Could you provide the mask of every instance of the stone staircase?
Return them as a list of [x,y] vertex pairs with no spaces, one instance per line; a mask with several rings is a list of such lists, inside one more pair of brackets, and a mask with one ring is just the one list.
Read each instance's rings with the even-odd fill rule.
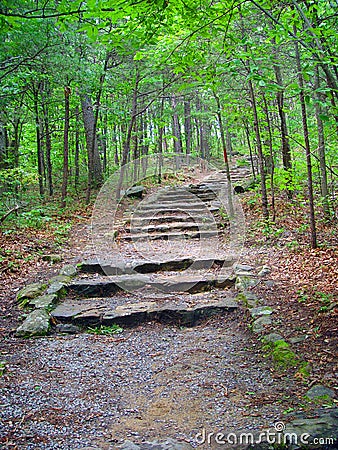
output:
[[[117,324],[123,326],[131,326],[154,320],[167,323],[176,323],[190,326],[201,320],[216,314],[224,314],[237,308],[234,289],[235,279],[232,267],[235,262],[233,256],[228,254],[220,244],[225,239],[227,215],[222,201],[227,184],[226,175],[224,171],[212,174],[201,183],[185,186],[171,186],[163,188],[141,200],[136,200],[130,208],[125,211],[123,218],[114,229],[116,244],[124,257],[112,261],[105,261],[102,256],[95,260],[84,261],[79,267],[78,274],[66,288],[66,296],[51,313],[54,323],[89,326]],[[230,172],[234,184],[241,183],[249,177],[249,169],[236,167]]]

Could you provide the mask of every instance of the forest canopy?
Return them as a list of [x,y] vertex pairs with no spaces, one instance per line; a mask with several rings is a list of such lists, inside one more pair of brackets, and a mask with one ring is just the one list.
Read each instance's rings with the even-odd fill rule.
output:
[[259,164],[251,166],[258,182],[263,217],[266,221],[275,220],[274,196],[281,191],[290,200],[307,201],[312,245],[317,247],[316,214],[330,221],[335,217],[338,164],[338,56],[337,35],[338,0],[292,0],[284,2],[255,0],[241,1],[144,0],[138,1],[23,1],[3,0],[0,9],[1,48],[0,53],[0,187],[1,193],[0,216],[4,222],[9,212],[24,205],[55,200],[64,208],[72,197],[85,197],[87,202],[110,174],[128,161],[153,153],[180,153],[197,155],[204,159],[231,159],[235,155],[248,155]]

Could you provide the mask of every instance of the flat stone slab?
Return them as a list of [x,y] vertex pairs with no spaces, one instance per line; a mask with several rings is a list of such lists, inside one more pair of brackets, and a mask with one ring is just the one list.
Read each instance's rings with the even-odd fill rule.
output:
[[143,233],[137,234],[129,234],[121,236],[120,240],[130,241],[153,240],[168,240],[191,239],[207,239],[211,237],[217,237],[218,235],[217,230],[213,230],[209,231],[193,231],[169,232],[171,231],[166,232],[150,234]]
[[152,442],[147,441],[140,444],[136,444],[131,441],[126,441],[122,444],[117,446],[117,449],[122,450],[191,450],[194,448],[190,444],[183,442],[176,441],[171,438],[164,441],[150,441]]
[[94,274],[95,273],[105,275],[114,275],[129,274],[137,272],[142,274],[169,271],[180,271],[188,269],[190,267],[197,270],[202,269],[206,269],[214,267],[230,267],[234,264],[232,259],[200,259],[185,258],[181,259],[171,259],[160,261],[137,261],[131,264],[121,265],[115,265],[107,263],[100,263],[95,260],[90,260],[82,262],[79,267],[79,271],[82,273]]
[[137,232],[142,233],[165,232],[165,233],[176,230],[188,230],[199,231],[197,230],[205,231],[209,231],[210,223],[184,222],[171,222],[171,223],[155,225],[151,224],[143,225],[140,226],[134,223],[131,229],[134,233]]
[[68,300],[57,306],[51,314],[53,318],[62,323],[68,322],[79,325],[103,324],[108,325],[114,323],[125,326],[133,326],[143,322],[156,321],[167,323],[178,323],[191,326],[199,321],[217,314],[223,314],[227,312],[235,310],[238,306],[236,301],[231,297],[227,297],[222,299],[209,301],[207,300],[196,301],[192,304],[185,302],[158,301],[151,299],[139,302],[135,302],[129,301],[122,304],[120,298],[111,299],[99,298],[88,300]]
[[187,276],[177,276],[173,277],[155,276],[152,277],[140,274],[138,275],[124,275],[113,277],[105,277],[101,279],[87,279],[75,281],[67,287],[67,291],[79,295],[87,297],[94,297],[96,296],[105,297],[123,290],[128,291],[132,291],[147,287],[162,292],[184,292],[195,293],[207,291],[213,288],[223,288],[235,286],[235,278],[230,275],[223,274],[219,275],[207,274],[201,277],[199,274]]

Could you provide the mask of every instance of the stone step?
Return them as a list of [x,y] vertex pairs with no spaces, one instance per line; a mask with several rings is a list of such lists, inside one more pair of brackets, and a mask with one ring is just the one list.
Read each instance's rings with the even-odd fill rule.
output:
[[121,240],[128,241],[135,241],[158,240],[177,240],[188,239],[202,239],[217,238],[218,234],[218,230],[202,231],[191,231],[185,230],[187,231],[175,232],[159,232],[151,234],[147,234],[143,233],[137,234],[132,233],[122,235],[118,238]]
[[167,233],[173,231],[179,230],[184,231],[202,231],[200,232],[211,231],[208,229],[211,225],[210,222],[208,223],[182,222],[172,222],[167,224],[153,225],[138,226],[133,223],[131,229],[127,230],[127,232],[140,233]]
[[205,222],[214,222],[214,218],[212,217],[201,214],[200,217],[196,216],[193,217],[188,215],[178,214],[170,214],[158,216],[153,216],[151,213],[147,216],[141,217],[137,217],[132,219],[132,225],[137,227],[138,226],[142,226],[145,224],[153,225],[165,223],[180,222],[195,222],[199,218]]
[[202,259],[195,260],[191,258],[180,259],[157,261],[140,261],[125,265],[120,265],[102,262],[101,264],[97,261],[90,260],[82,262],[79,266],[79,273],[110,275],[132,274],[136,272],[141,274],[162,272],[169,271],[181,271],[190,268],[197,270],[221,267],[231,268],[235,261],[231,259],[220,259],[218,258]]
[[143,204],[139,209],[130,211],[126,211],[126,214],[132,214],[138,217],[144,217],[148,214],[151,215],[160,214],[158,213],[166,214],[171,213],[178,212],[182,213],[183,212],[189,215],[203,214],[207,209],[211,213],[218,212],[219,208],[215,206],[211,206],[204,204],[197,208],[194,208],[181,205],[178,208],[178,205],[169,204],[164,207],[162,205],[158,205],[153,204],[146,208],[143,207]]
[[206,209],[206,205],[202,201],[198,202],[194,201],[195,202],[169,201],[160,201],[156,200],[156,202],[150,202],[147,204],[142,204],[138,210],[139,211],[146,211],[155,209],[158,210],[182,210],[186,211]]
[[194,302],[157,301],[152,298],[148,299],[146,298],[140,302],[126,302],[122,304],[114,299],[98,298],[88,300],[66,300],[55,308],[51,314],[54,320],[63,323],[70,323],[82,326],[108,325],[116,324],[122,326],[134,326],[144,322],[156,321],[164,323],[175,323],[186,326],[193,326],[198,322],[211,316],[223,314],[236,310],[238,306],[233,297],[227,297],[216,300],[198,300]]
[[132,291],[141,289],[146,287],[152,290],[169,293],[172,292],[184,292],[195,293],[209,291],[214,288],[226,288],[234,286],[235,282],[235,276],[229,272],[227,275],[222,271],[221,275],[208,274],[202,275],[198,274],[172,276],[166,277],[162,276],[154,277],[139,274],[133,275],[108,276],[103,278],[87,279],[83,279],[74,281],[66,287],[66,292],[87,297],[107,297],[121,291]]

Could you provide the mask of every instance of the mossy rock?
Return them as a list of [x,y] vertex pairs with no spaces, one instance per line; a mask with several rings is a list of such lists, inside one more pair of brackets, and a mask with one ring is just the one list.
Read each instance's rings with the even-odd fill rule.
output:
[[335,392],[331,389],[325,386],[321,385],[314,385],[309,389],[305,395],[305,398],[319,404],[330,402],[332,402],[332,400],[335,396]]
[[71,278],[75,276],[77,273],[77,269],[74,265],[68,264],[67,263],[60,271],[60,276],[66,276]]
[[271,355],[274,362],[279,368],[284,369],[294,367],[298,367],[301,361],[297,356],[291,349],[289,344],[284,340],[277,340],[273,342],[267,343],[265,347]]
[[263,315],[265,316],[258,317],[252,324],[252,331],[257,334],[263,333],[266,327],[270,325],[271,325],[272,321],[270,317],[270,315]]
[[251,316],[254,318],[258,317],[267,316],[271,315],[273,313],[273,309],[271,307],[267,306],[261,306],[253,308],[250,311]]
[[43,261],[47,261],[52,263],[54,264],[62,261],[62,255],[56,254],[48,254],[44,255],[43,254],[42,259]]
[[55,281],[49,286],[47,290],[47,294],[55,294],[57,297],[59,299],[65,296],[67,291],[66,290],[65,283],[63,283],[59,281]]
[[23,307],[27,305],[31,299],[33,299],[43,294],[47,287],[48,286],[44,283],[34,283],[26,286],[18,292],[16,298],[20,306]]
[[49,314],[43,309],[37,309],[30,313],[27,317],[21,326],[19,326],[16,332],[16,336],[19,337],[45,336],[48,333],[50,325],[49,322]]
[[54,283],[59,282],[65,285],[69,284],[71,282],[71,278],[70,276],[62,275],[57,275],[53,277],[49,280],[49,285],[53,284]]
[[34,307],[38,309],[43,308],[43,309],[47,309],[51,308],[56,301],[58,297],[54,294],[50,294],[46,295],[40,296],[34,299],[29,302],[29,305]]
[[240,275],[242,276],[237,276],[235,285],[238,290],[243,291],[251,287],[254,287],[258,282],[259,281],[255,278],[250,276],[243,275],[245,276]]

